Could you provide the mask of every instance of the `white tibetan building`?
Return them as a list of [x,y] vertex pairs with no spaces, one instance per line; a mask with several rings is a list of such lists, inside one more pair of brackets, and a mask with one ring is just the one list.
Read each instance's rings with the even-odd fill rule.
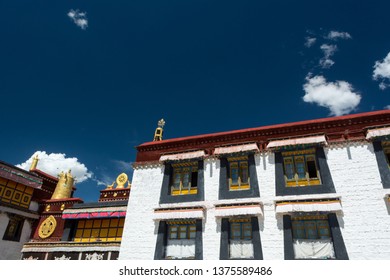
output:
[[296,259],[364,259],[381,260],[390,259],[390,172],[389,168],[390,150],[390,110],[328,118],[166,140],[162,140],[162,122],[156,132],[154,141],[138,145],[132,185],[132,194],[129,200],[119,258],[140,260],[167,259],[199,259],[208,260],[244,259],[285,260]]

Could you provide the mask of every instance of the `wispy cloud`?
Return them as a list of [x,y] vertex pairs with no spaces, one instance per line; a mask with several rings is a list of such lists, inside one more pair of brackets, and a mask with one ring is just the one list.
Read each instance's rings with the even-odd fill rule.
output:
[[303,87],[305,94],[303,97],[304,102],[313,103],[318,105],[329,109],[331,115],[339,116],[342,115],[347,114],[356,109],[361,99],[361,95],[355,92],[354,91],[352,85],[345,81],[327,82],[325,78],[321,75],[312,77],[311,78],[309,74],[306,78],[306,82]]
[[388,105],[383,108],[385,109],[390,109],[390,105]]
[[109,168],[105,167],[101,168],[96,168],[99,170],[94,175],[92,179],[94,181],[99,185],[108,186],[106,185],[111,185],[116,179],[118,175],[122,173],[126,173],[128,176],[130,181],[133,173],[132,164],[132,162],[129,162],[121,160],[110,160]]
[[71,9],[67,14],[68,17],[78,26],[82,29],[85,30],[88,26],[88,20],[85,12],[80,12],[79,10],[75,10]]
[[132,162],[128,162],[120,160],[112,160],[112,161],[115,165],[118,171],[125,172],[133,171],[132,170]]
[[328,44],[322,44],[320,47],[320,48],[323,52],[324,56],[320,59],[320,63],[319,61],[321,67],[327,69],[331,67],[335,63],[331,58],[337,50],[337,46],[336,45]]
[[305,38],[305,43],[304,45],[308,48],[309,48],[315,44],[317,40],[315,37],[309,37],[309,36]]
[[324,37],[327,39],[328,39],[336,41],[336,40],[341,39],[352,39],[352,36],[347,32],[331,31]]
[[48,174],[56,177],[62,171],[67,172],[65,171],[71,170],[72,174],[75,178],[78,183],[84,182],[92,177],[93,173],[89,171],[83,163],[79,162],[78,158],[74,157],[66,157],[66,154],[62,153],[51,153],[49,154],[45,151],[36,151],[31,157],[24,162],[17,165],[19,167],[26,170],[30,168],[34,156],[38,154],[39,162],[36,168]]
[[390,80],[390,51],[385,58],[381,61],[376,61],[374,66],[373,77],[374,80],[380,81],[379,88],[383,90],[384,90],[390,86],[389,82]]

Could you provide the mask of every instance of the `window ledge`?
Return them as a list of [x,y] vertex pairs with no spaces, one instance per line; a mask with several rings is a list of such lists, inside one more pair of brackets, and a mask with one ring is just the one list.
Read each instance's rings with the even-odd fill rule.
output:
[[273,200],[274,203],[277,202],[295,200],[307,200],[314,199],[312,200],[325,199],[341,199],[342,196],[337,194],[331,193],[327,194],[317,194],[299,195],[279,196],[275,196]]

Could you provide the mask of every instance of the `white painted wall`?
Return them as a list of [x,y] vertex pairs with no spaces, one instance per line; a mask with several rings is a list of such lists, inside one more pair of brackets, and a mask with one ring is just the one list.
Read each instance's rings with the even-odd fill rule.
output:
[[[337,193],[341,197],[343,212],[337,214],[338,219],[348,254],[350,259],[390,259],[390,207],[383,197],[390,191],[383,189],[373,148],[370,143],[349,143],[348,146],[332,146],[324,148],[328,164]],[[163,176],[163,165],[158,167],[140,168],[134,171],[132,186],[119,259],[129,259],[152,260],[154,256],[158,226],[158,222],[153,221],[153,209],[158,208]],[[263,217],[259,218],[260,237],[262,244],[264,260],[284,260],[284,249],[282,216],[275,213],[275,178],[275,171],[274,154],[270,152],[255,155],[255,159],[260,190],[260,198],[229,200],[230,203],[235,202],[258,201],[263,204]],[[222,203],[218,199],[220,163],[218,159],[207,159],[204,164],[205,202],[193,202],[191,205],[199,205],[205,207],[206,211],[203,223],[203,260],[219,260],[221,220],[215,217],[215,204]],[[182,206],[189,205],[183,202]],[[315,198],[316,194],[310,197]]]
[[134,170],[130,196],[128,205],[120,251],[119,259],[127,259],[150,260],[154,259],[154,254],[158,229],[158,222],[153,221],[153,210],[159,206],[159,201],[164,171],[164,166],[156,166],[154,167],[142,168]]
[[387,207],[388,205],[384,198],[385,194],[390,193],[390,190],[383,189],[377,163],[372,144],[368,143],[351,143],[342,147],[338,146],[332,146],[325,149],[328,164],[337,193],[341,195],[343,211],[343,215],[338,215],[338,219],[348,254],[350,259],[390,259],[390,215]]

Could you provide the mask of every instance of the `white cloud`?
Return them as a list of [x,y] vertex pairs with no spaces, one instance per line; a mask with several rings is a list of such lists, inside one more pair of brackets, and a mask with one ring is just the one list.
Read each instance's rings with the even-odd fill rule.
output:
[[85,12],[79,12],[79,10],[75,10],[71,9],[67,14],[70,19],[78,26],[82,29],[85,30],[88,26],[88,20]]
[[390,78],[390,51],[385,58],[381,61],[376,61],[374,66],[373,77],[374,80],[379,80],[381,81],[379,85],[380,89],[384,90],[385,89],[390,86],[388,82],[389,82]]
[[303,87],[305,94],[303,97],[303,101],[310,103],[314,103],[320,106],[328,108],[330,111],[331,115],[339,116],[342,115],[347,114],[354,110],[359,104],[361,99],[361,95],[353,91],[352,85],[345,81],[327,82],[325,78],[321,75],[312,77],[308,76],[306,78],[306,82]]
[[322,68],[330,68],[334,63],[334,62],[331,58],[337,50],[337,46],[336,45],[322,44],[320,47],[324,54],[324,57],[320,59],[320,64]]
[[326,38],[331,40],[346,39],[350,39],[352,38],[350,34],[347,32],[331,31],[330,31],[326,37]]
[[72,158],[66,157],[66,154],[58,153],[52,153],[48,154],[44,151],[36,151],[31,157],[24,162],[16,166],[29,171],[32,161],[33,157],[38,154],[39,162],[36,168],[48,174],[56,177],[62,171],[66,172],[70,169],[73,176],[76,180],[76,182],[80,183],[85,181],[92,177],[92,172],[88,171],[87,167],[84,164],[80,163],[78,159],[74,157]]
[[132,171],[132,162],[128,162],[120,160],[112,160],[112,161],[116,166],[118,170],[118,171],[123,172],[127,172]]
[[313,45],[314,45],[317,39],[314,37],[306,37],[305,40],[306,40],[304,45],[308,48],[309,48]]

